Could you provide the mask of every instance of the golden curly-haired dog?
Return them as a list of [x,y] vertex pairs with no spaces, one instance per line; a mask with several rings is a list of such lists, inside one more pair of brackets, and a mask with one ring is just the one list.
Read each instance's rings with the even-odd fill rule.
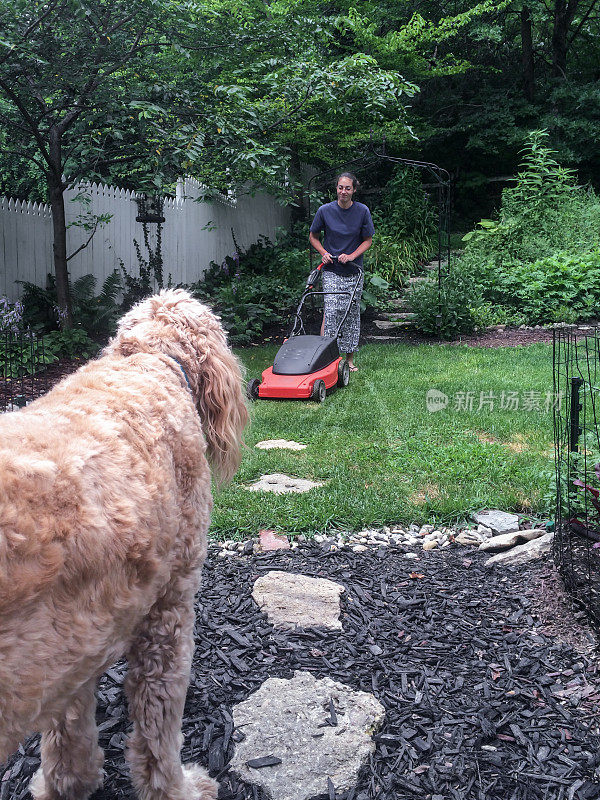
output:
[[208,457],[219,479],[230,479],[239,465],[242,432],[247,420],[239,364],[229,349],[218,317],[184,291],[171,289],[140,303],[122,318],[115,336],[102,354],[24,410],[0,416],[0,764],[29,732],[42,731],[42,764],[30,787],[35,800],[83,800],[101,785],[103,760],[94,719],[96,679],[123,654],[128,658],[126,689],[133,729],[127,749],[131,775],[140,800],[213,800],[217,785],[200,766],[180,764],[181,722],[193,651],[194,598],[207,548],[206,538],[212,504]]

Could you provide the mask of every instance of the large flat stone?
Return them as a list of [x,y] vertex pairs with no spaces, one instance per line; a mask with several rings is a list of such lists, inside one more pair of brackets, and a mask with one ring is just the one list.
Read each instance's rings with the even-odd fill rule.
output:
[[539,538],[545,534],[545,530],[537,529],[529,529],[527,530],[520,530],[494,536],[484,542],[479,546],[479,550],[495,552],[509,549],[519,544]]
[[340,618],[340,596],[344,590],[343,586],[329,580],[280,571],[270,571],[255,581],[252,596],[261,609],[266,612],[269,620],[274,627],[283,628],[324,628],[334,630],[342,630]]
[[265,450],[276,449],[284,449],[297,451],[306,449],[307,445],[299,443],[294,441],[282,439],[278,439],[274,440],[265,440],[258,442],[255,446],[256,448]]
[[[372,736],[382,723],[385,713],[383,706],[371,694],[354,690],[329,678],[317,680],[310,672],[296,672],[292,679],[269,678],[252,696],[232,709],[235,728],[245,736],[237,745],[229,767],[248,783],[260,786],[268,797],[274,800],[307,800],[318,795],[329,796],[328,777],[337,791],[347,790],[355,785],[359,770],[375,747]],[[271,755],[282,760],[279,764],[257,768],[248,765],[252,760]]]
[[554,534],[551,531],[538,538],[517,546],[507,551],[499,553],[487,560],[485,566],[503,566],[501,565],[513,566],[523,564],[535,559],[539,558],[549,552],[551,548]]
[[322,482],[316,482],[304,479],[289,476],[282,474],[275,473],[261,476],[259,480],[252,484],[243,487],[250,491],[261,491],[270,492],[278,494],[285,493],[303,493],[324,485]]
[[519,519],[517,515],[497,510],[485,510],[472,515],[476,522],[490,528],[494,533],[499,534],[506,533],[518,530],[519,523]]

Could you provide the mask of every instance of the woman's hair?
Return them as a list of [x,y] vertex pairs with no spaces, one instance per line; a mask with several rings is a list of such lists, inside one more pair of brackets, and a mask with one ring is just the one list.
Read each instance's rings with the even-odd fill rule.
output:
[[341,172],[335,179],[334,185],[336,189],[340,178],[347,178],[352,181],[353,189],[357,191],[360,187],[360,183],[354,174],[349,172]]

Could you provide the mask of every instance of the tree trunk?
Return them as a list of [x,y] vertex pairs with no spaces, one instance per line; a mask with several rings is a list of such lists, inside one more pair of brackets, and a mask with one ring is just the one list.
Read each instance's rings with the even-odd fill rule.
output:
[[[298,190],[294,195],[294,203],[291,210],[291,218],[293,223],[298,222],[302,223],[306,221],[307,213],[304,192],[302,186]],[[292,144],[290,154],[290,178],[294,184],[300,185],[302,178],[300,160],[297,147]]]
[[56,279],[56,287],[61,329],[71,328],[73,324],[71,302],[68,277],[67,260],[66,225],[64,199],[64,193],[65,185],[62,178],[61,135],[56,129],[51,129],[49,139],[49,153],[52,164],[48,177],[49,199],[52,213],[54,270]]
[[569,30],[579,4],[579,0],[555,0],[554,9],[554,19],[552,37],[552,71],[553,77],[566,79],[568,43],[568,38]]
[[529,7],[523,6],[521,12],[521,32],[522,54],[523,84],[524,96],[530,102],[534,102],[535,84],[533,46],[532,27],[530,11]]

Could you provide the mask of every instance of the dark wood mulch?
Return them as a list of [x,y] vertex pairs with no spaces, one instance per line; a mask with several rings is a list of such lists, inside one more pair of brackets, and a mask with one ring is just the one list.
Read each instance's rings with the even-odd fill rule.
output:
[[[573,649],[544,617],[544,597],[552,569],[540,561],[523,568],[485,569],[485,555],[465,548],[420,554],[419,560],[408,560],[398,548],[384,548],[359,554],[344,550],[331,553],[315,545],[304,545],[294,554],[284,551],[243,558],[218,559],[212,550],[206,565],[198,610],[194,668],[185,711],[183,758],[206,764],[221,783],[220,800],[260,800],[261,792],[241,784],[226,771],[234,744],[231,708],[254,692],[268,676],[290,677],[297,668],[337,679],[355,688],[374,693],[386,708],[386,720],[376,738],[376,751],[351,792],[329,792],[329,797],[345,800],[582,800],[600,797],[600,676],[593,655]],[[269,569],[282,569],[334,579],[343,584],[343,632],[275,631],[250,597],[254,579]],[[123,758],[126,712],[120,686],[125,668],[118,664],[101,682],[97,715],[107,758],[105,787],[94,795],[94,800],[133,799]],[[1,776],[0,800],[26,798],[26,783],[37,764],[37,739],[32,739],[8,764]]]
[[46,393],[62,378],[78,369],[84,362],[79,359],[71,359],[63,358],[55,363],[48,365],[43,371],[31,376],[27,376],[9,381],[0,378],[0,411],[4,411],[11,402],[30,401]]

